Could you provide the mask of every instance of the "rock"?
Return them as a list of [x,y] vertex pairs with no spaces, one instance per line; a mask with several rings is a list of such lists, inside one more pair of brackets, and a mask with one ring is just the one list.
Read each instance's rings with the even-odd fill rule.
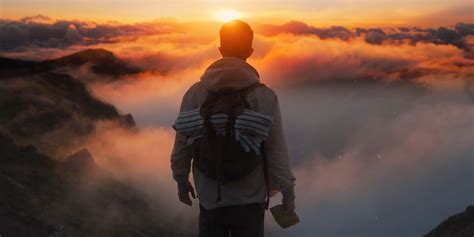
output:
[[12,160],[17,152],[18,152],[18,148],[13,138],[8,135],[4,133],[0,130],[0,161],[4,162],[8,162]]
[[119,123],[123,126],[127,128],[134,129],[136,129],[137,128],[136,123],[131,113],[124,115],[119,118]]
[[48,166],[49,167],[52,165],[53,161],[47,157],[39,153],[35,146],[30,144],[31,145],[21,146],[16,143],[12,137],[5,133],[0,130],[0,162],[2,162],[2,165],[15,164],[26,164],[32,167]]
[[425,235],[425,237],[474,237],[474,206],[471,205],[467,207],[465,211],[449,217],[449,218],[441,223],[434,229],[432,231]]
[[79,171],[88,170],[92,169],[97,167],[95,162],[92,156],[88,150],[86,149],[82,149],[77,152],[71,155],[65,160],[63,164],[66,169]]

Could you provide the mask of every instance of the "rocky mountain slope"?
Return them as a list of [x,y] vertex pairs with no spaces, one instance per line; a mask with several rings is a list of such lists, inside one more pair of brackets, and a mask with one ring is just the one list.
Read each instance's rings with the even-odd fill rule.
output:
[[[76,59],[84,59],[84,63],[88,62],[86,57],[96,54],[89,51],[84,51],[67,57],[49,62],[42,62],[38,63],[11,59],[0,59],[0,125],[5,129],[21,144],[33,144],[41,151],[56,158],[68,155],[70,151],[76,149],[93,130],[95,122],[104,120],[115,121],[126,126],[135,126],[132,115],[121,115],[114,106],[103,102],[92,96],[83,82],[67,74],[54,72],[45,68],[37,69],[38,65],[44,63],[65,65],[69,62],[77,62]],[[111,56],[107,53],[100,51],[99,55],[105,54]],[[92,63],[96,59],[101,57],[92,57]]]
[[175,223],[180,221],[166,219],[154,202],[146,195],[124,181],[117,180],[114,176],[98,166],[89,152],[84,149],[88,136],[94,132],[98,122],[105,122],[128,129],[137,130],[133,117],[129,114],[123,115],[113,106],[97,99],[89,91],[83,82],[67,74],[60,73],[55,69],[90,64],[95,72],[110,75],[136,72],[128,69],[109,52],[102,50],[88,50],[55,60],[40,62],[32,62],[13,59],[0,58],[0,237],[26,237],[35,236],[41,237],[128,236],[184,236],[181,230],[176,230]]
[[51,60],[41,61],[39,66],[51,69],[56,69],[66,67],[76,67],[81,66],[86,64],[90,64],[90,69],[95,73],[99,75],[118,76],[129,74],[135,74],[141,72],[140,69],[130,65],[126,62],[118,58],[111,52],[104,49],[88,49],[66,56]]
[[424,236],[427,237],[470,237],[474,236],[474,206],[469,206],[462,212],[454,215],[450,217],[441,223],[434,229]]
[[34,146],[18,146],[13,139],[4,132],[0,132],[0,187],[0,236],[26,237],[35,236],[43,237],[80,236],[183,236],[174,227],[173,220],[165,220],[160,216],[160,212],[143,199],[143,194],[129,186],[115,180],[103,170],[96,166],[92,156],[85,150],[80,151],[62,162],[57,161],[38,152]]
[[41,61],[38,62],[0,57],[0,77],[41,73],[50,72],[63,72],[77,69],[81,67],[86,67],[92,72],[98,75],[97,79],[101,80],[101,82],[108,82],[116,80],[121,76],[143,72],[141,69],[131,65],[125,61],[117,57],[111,52],[104,49],[87,49],[66,56],[54,59]]
[[[32,236],[47,237],[152,236],[184,236],[181,230],[175,228],[176,220],[165,219],[157,206],[133,186],[118,180],[114,176],[98,166],[89,152],[83,147],[88,137],[95,129],[97,123],[105,121],[132,130],[137,130],[133,117],[129,114],[123,115],[113,106],[97,99],[89,91],[83,82],[67,74],[57,72],[56,69],[84,64],[96,65],[99,73],[103,70],[112,75],[107,67],[120,68],[112,54],[105,51],[92,50],[82,52],[56,60],[41,62],[33,62],[1,58],[0,65],[0,237],[28,237]],[[122,73],[128,73],[133,71],[118,71]]]

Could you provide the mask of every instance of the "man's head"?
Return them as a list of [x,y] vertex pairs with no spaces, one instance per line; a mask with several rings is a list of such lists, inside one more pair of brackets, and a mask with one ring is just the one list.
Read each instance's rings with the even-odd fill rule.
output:
[[219,49],[223,57],[236,57],[245,60],[252,55],[253,51],[252,45],[253,37],[253,32],[249,25],[242,21],[238,20],[234,20],[223,25],[220,30],[220,45]]

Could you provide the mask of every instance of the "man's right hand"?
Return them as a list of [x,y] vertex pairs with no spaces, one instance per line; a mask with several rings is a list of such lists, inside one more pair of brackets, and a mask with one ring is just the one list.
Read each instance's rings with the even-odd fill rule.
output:
[[295,210],[295,201],[293,200],[284,200],[282,201],[283,207],[287,210],[285,211],[291,212]]
[[194,189],[190,181],[185,181],[187,182],[178,182],[178,196],[180,201],[190,206],[192,206],[192,201],[189,195],[190,192],[194,200],[196,197]]
[[295,188],[291,187],[284,190],[282,190],[282,197],[283,195],[282,203],[286,210],[290,212],[294,211],[295,209],[295,198],[294,189]]

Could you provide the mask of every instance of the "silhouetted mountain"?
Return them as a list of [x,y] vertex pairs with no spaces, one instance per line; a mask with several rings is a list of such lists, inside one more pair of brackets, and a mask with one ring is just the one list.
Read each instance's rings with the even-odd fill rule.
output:
[[88,49],[73,54],[56,59],[43,61],[41,65],[47,68],[55,69],[65,67],[76,67],[81,66],[87,64],[91,64],[91,70],[95,73],[100,75],[119,76],[129,74],[135,74],[141,72],[141,70],[135,67],[131,66],[125,62],[117,58],[112,52],[102,49]]
[[90,70],[96,74],[104,76],[99,78],[105,81],[114,80],[119,76],[131,74],[141,73],[140,69],[130,65],[126,62],[116,57],[112,52],[102,49],[87,49],[70,55],[55,59],[36,62],[0,57],[0,78],[8,76],[15,76],[36,73],[53,72],[64,69],[73,69],[82,66],[89,66]]
[[[181,231],[173,228],[175,220],[168,220],[161,216],[156,204],[145,200],[146,195],[115,179],[107,172],[99,167],[87,149],[81,149],[99,121],[105,121],[131,129],[136,129],[135,122],[131,114],[122,116],[115,107],[94,98],[83,83],[69,75],[58,73],[48,69],[93,63],[98,71],[120,65],[108,51],[93,50],[42,63],[0,58],[0,224],[0,235],[20,237],[41,236],[57,237],[110,236],[178,236]],[[73,150],[79,151],[70,155]]]
[[159,212],[142,198],[144,195],[127,185],[117,181],[95,165],[92,156],[85,150],[80,151],[64,162],[58,162],[40,153],[32,146],[25,147],[17,145],[11,137],[0,131],[0,192],[0,235],[5,236],[25,237],[36,236],[124,236],[179,236],[178,231],[172,229],[172,220],[165,220],[159,217]]
[[2,70],[17,70],[22,69],[33,68],[36,64],[37,66],[37,62],[21,60],[17,59],[12,59],[8,58],[0,57],[0,67]]
[[452,216],[438,225],[437,227],[424,236],[427,237],[470,237],[474,236],[474,206],[468,206],[465,211]]
[[95,163],[93,158],[89,151],[86,149],[82,149],[77,152],[69,156],[63,163],[63,165],[66,169],[71,170],[77,171],[94,169],[98,168]]
[[61,74],[47,72],[43,73],[33,73],[20,76],[1,77],[0,92],[0,123],[15,139],[23,144],[33,144],[45,153],[55,156],[64,157],[64,151],[72,149],[93,130],[96,121],[105,120],[116,121],[123,126],[134,127],[133,118],[129,115],[122,119],[116,108],[93,97],[82,82],[66,74]]

